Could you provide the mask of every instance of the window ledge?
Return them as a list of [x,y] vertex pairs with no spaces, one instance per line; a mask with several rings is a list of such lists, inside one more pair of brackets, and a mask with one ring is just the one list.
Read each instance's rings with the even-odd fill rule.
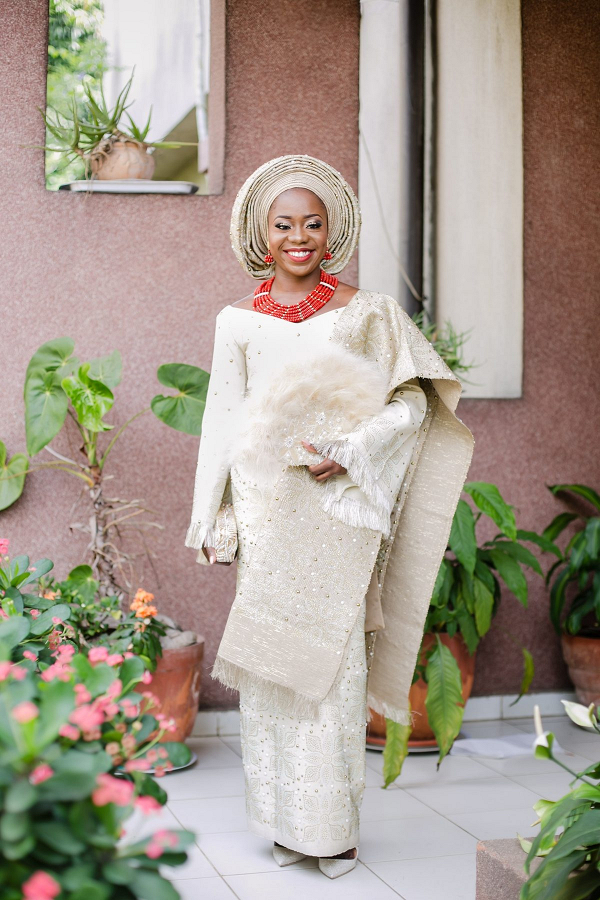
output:
[[194,195],[199,189],[199,185],[190,182],[178,181],[164,181],[144,179],[120,179],[118,180],[81,180],[64,184],[59,187],[60,191],[82,192],[87,193],[93,192],[119,194],[185,194]]

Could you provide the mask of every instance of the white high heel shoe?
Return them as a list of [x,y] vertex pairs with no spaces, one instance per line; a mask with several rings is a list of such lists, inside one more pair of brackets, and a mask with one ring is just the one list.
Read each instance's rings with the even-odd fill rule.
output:
[[338,877],[349,872],[356,867],[358,856],[358,848],[357,846],[355,858],[349,859],[319,858],[318,865],[321,872],[331,879]]
[[273,856],[278,865],[282,867],[287,866],[300,861],[306,858],[306,854],[301,853],[287,848],[278,846],[274,844],[273,847]]

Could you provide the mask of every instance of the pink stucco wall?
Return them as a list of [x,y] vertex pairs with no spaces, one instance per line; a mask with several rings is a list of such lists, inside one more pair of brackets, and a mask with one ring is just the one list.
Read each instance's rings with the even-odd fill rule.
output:
[[[3,125],[0,146],[0,297],[3,374],[0,402],[0,434],[11,454],[24,448],[22,381],[28,359],[39,344],[61,334],[73,336],[80,359],[121,349],[125,372],[112,420],[121,423],[160,390],[154,377],[157,365],[177,360],[210,368],[214,316],[220,308],[253,287],[233,258],[228,241],[229,212],[238,186],[259,163],[285,152],[307,152],[330,161],[356,185],[357,149],[359,3],[355,0],[321,0],[317,7],[272,0],[229,0],[227,22],[227,121],[224,195],[198,198],[158,196],[110,197],[46,193],[41,153],[20,146],[43,141],[38,112],[45,98],[46,0],[4,0],[0,7],[0,112]],[[521,527],[542,527],[558,508],[543,485],[564,479],[599,484],[600,466],[596,449],[600,400],[594,378],[599,314],[592,292],[597,280],[598,211],[591,192],[598,166],[598,119],[593,73],[599,55],[591,37],[600,25],[598,7],[592,2],[524,0],[525,176],[525,376],[522,400],[463,402],[461,414],[478,439],[470,478],[494,480],[517,509]],[[155,539],[155,575],[149,569],[143,585],[156,593],[160,607],[207,638],[207,664],[212,662],[233,594],[234,570],[200,568],[182,544],[190,509],[197,440],[171,431],[148,414],[128,430],[113,458],[114,491],[121,496],[144,497],[166,527]],[[520,652],[503,630],[508,628],[532,649],[538,666],[534,689],[555,689],[568,684],[546,613],[547,601],[541,585],[533,582],[528,612],[508,597],[478,656],[475,694],[515,691],[519,681]],[[80,487],[66,475],[47,472],[33,475],[20,502],[2,516],[0,529],[17,550],[53,557],[59,576],[81,560],[85,541],[68,531],[68,522],[81,521],[81,509],[72,511]],[[232,705],[233,699],[206,676],[203,706]],[[75,435],[56,445],[76,453]]]

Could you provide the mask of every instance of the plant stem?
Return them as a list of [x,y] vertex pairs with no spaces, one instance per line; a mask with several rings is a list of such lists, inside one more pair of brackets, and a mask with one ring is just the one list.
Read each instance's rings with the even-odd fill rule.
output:
[[116,442],[125,429],[136,419],[140,416],[152,410],[149,406],[134,415],[121,426],[110,441],[104,453],[98,463],[99,468],[102,470],[107,457]]
[[590,781],[585,778],[579,773],[575,772],[563,763],[550,751],[550,755],[553,761],[576,778],[589,785],[595,787],[599,786]]

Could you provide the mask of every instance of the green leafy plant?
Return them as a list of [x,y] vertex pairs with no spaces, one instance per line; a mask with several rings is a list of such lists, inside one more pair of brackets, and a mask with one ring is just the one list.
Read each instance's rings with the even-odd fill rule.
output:
[[[141,501],[106,496],[104,489],[105,468],[115,445],[126,429],[141,416],[151,411],[160,420],[176,430],[193,435],[200,435],[209,377],[208,373],[196,367],[177,363],[158,367],[157,376],[160,383],[175,390],[175,394],[155,396],[147,407],[136,413],[117,428],[105,418],[112,410],[115,400],[114,392],[122,378],[122,361],[118,351],[83,363],[74,355],[74,341],[66,337],[50,341],[39,347],[28,364],[24,387],[26,437],[29,457],[17,453],[5,466],[6,452],[4,444],[0,444],[0,509],[7,508],[20,497],[27,476],[34,471],[53,469],[65,472],[84,483],[89,500],[89,510],[85,523],[71,526],[89,535],[89,559],[94,578],[99,581],[102,594],[121,597],[132,588],[135,556],[120,546],[122,536],[132,532],[139,535],[158,524],[142,517],[149,512]],[[78,458],[69,458],[49,446],[65,425],[67,418],[71,419],[81,441]],[[32,465],[30,459],[45,450],[53,456],[52,460]]]
[[127,111],[131,105],[128,101],[135,73],[131,74],[112,107],[107,104],[102,83],[83,83],[83,100],[75,94],[71,94],[69,110],[60,111],[49,107],[47,112],[40,110],[48,133],[56,146],[46,145],[43,149],[71,162],[79,157],[84,162],[86,177],[96,172],[118,143],[135,143],[143,150],[158,147],[174,149],[184,146],[194,146],[195,142],[166,141],[150,142],[146,140],[150,128],[152,109],[144,126],[137,126]]
[[600,495],[591,488],[577,484],[557,484],[548,487],[554,495],[570,495],[575,498],[582,498],[594,510],[594,514],[588,515],[567,511],[558,514],[542,533],[546,538],[554,542],[571,523],[578,523],[581,527],[577,529],[546,576],[547,585],[551,583],[550,600],[550,617],[556,632],[600,638]]
[[[600,762],[592,764],[581,772],[575,772],[555,756],[553,749],[554,735],[543,730],[539,707],[535,707],[534,718],[536,727],[535,756],[544,759],[550,759],[573,776],[572,784],[576,784],[566,795],[556,801],[541,799],[533,807],[539,817],[540,832],[532,842],[519,836],[521,845],[527,854],[525,870],[529,876],[531,863],[536,856],[542,858],[540,865],[521,888],[519,900],[598,900],[600,896]],[[599,736],[598,710],[593,703],[588,707],[563,700],[567,714],[579,726],[591,729]]]
[[152,767],[157,776],[190,760],[190,750],[180,743],[158,743],[173,725],[156,711],[157,702],[147,687],[152,679],[142,660],[131,654],[110,654],[105,647],[94,647],[87,655],[78,651],[75,631],[68,622],[69,606],[50,602],[44,611],[44,597],[24,593],[50,565],[47,559],[31,567],[24,555],[11,560],[4,554],[1,567],[0,676],[0,878],[3,900],[20,900],[24,895],[104,900],[153,897],[176,900],[178,893],[159,872],[159,864],[178,865],[187,860],[185,849],[194,839],[190,832],[161,831],[134,844],[121,843],[123,824],[137,806],[145,813],[157,811],[166,801],[166,792],[148,775]]
[[[424,633],[433,633],[436,638],[426,654],[427,665],[417,664],[413,683],[422,677],[427,684],[426,708],[428,719],[440,749],[438,765],[449,751],[460,730],[464,712],[460,670],[452,652],[440,641],[439,634],[462,635],[470,655],[475,652],[481,639],[489,630],[500,603],[502,582],[525,608],[528,601],[528,587],[523,568],[527,567],[539,575],[543,575],[539,561],[524,543],[532,543],[545,552],[561,553],[548,537],[517,528],[513,508],[504,500],[496,485],[485,482],[466,482],[464,489],[473,502],[475,509],[464,499],[459,500],[452,525],[447,552],[441,563],[434,588],[424,629]],[[397,778],[408,750],[409,730],[387,719],[387,734],[392,736],[384,751],[384,774],[386,786]],[[518,699],[528,690],[534,675],[534,663],[530,652],[523,647],[524,672]],[[483,516],[492,521],[500,531],[492,539],[479,543],[476,534],[477,525]]]
[[462,380],[469,383],[464,377],[465,373],[476,367],[475,363],[467,363],[464,356],[464,345],[468,338],[470,331],[457,333],[449,321],[440,326],[437,322],[429,322],[425,309],[421,309],[412,316],[414,322],[448,366],[455,374],[461,376]]

